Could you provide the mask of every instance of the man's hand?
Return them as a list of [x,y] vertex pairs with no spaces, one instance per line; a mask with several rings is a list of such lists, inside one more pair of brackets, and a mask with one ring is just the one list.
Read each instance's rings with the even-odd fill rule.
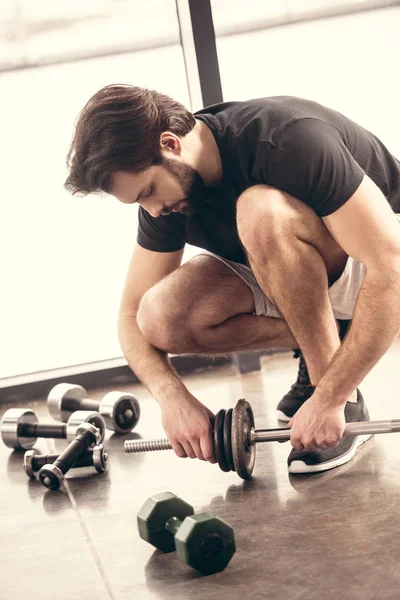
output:
[[290,440],[293,447],[299,451],[321,449],[338,445],[342,437],[345,426],[344,406],[330,406],[319,400],[316,393],[304,403],[291,420],[288,425],[291,429],[291,435]]
[[175,452],[178,456],[183,458],[190,457],[215,463],[216,461],[212,436],[212,427],[210,419],[214,417],[213,413],[193,396],[188,391],[185,396],[179,396],[167,402],[160,404],[162,413],[162,424],[169,440]]

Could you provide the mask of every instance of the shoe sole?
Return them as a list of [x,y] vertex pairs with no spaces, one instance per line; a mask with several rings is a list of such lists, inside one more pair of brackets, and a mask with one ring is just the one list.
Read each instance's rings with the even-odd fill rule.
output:
[[313,465],[308,465],[304,462],[300,460],[294,460],[288,468],[289,473],[308,473],[323,472],[342,465],[345,464],[351,460],[357,452],[358,448],[370,438],[372,434],[367,434],[362,436],[358,436],[351,448],[346,453],[335,459],[330,460],[325,463]]
[[286,414],[279,410],[276,411],[278,420],[286,422],[288,422],[290,421],[292,417],[287,416]]

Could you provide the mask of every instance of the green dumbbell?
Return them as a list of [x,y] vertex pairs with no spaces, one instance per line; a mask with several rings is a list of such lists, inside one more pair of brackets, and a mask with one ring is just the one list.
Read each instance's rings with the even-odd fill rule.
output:
[[208,513],[203,513],[195,515],[192,507],[174,494],[170,492],[164,492],[151,497],[145,502],[137,517],[139,533],[140,537],[163,552],[171,552],[176,550],[178,556],[181,560],[201,573],[206,575],[222,571],[230,561],[236,549],[233,528],[224,521]]

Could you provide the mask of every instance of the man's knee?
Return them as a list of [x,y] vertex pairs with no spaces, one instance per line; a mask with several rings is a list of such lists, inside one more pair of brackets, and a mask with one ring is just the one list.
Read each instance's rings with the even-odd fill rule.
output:
[[256,249],[268,251],[270,245],[275,248],[277,242],[290,231],[293,214],[293,208],[289,199],[282,191],[267,185],[256,185],[244,191],[237,201],[237,210],[236,214],[238,233],[242,243],[247,251],[251,254]]
[[164,286],[160,282],[146,292],[141,301],[137,315],[137,322],[140,330],[145,339],[152,345],[166,352],[176,353],[176,348],[179,343],[182,336],[184,324],[179,322],[181,319],[181,315],[170,295],[166,296]]
[[267,185],[256,185],[244,191],[237,201],[237,221],[238,233],[242,243],[246,250],[250,255],[266,253],[271,257],[271,252],[278,251],[280,243],[289,244],[291,238],[301,237],[309,233],[319,220],[313,209],[298,199],[283,191]]
[[207,285],[207,276],[210,270],[210,262],[216,261],[207,256],[200,255],[193,258],[152,287],[144,294],[139,307],[137,318],[138,325],[145,339],[154,346],[166,352],[179,354],[180,353],[193,351],[196,345],[195,340],[199,317],[199,311],[198,307],[199,299],[204,293],[203,287]]

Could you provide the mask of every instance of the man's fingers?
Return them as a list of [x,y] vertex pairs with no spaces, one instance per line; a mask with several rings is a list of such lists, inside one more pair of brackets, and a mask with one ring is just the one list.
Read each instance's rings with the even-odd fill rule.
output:
[[200,439],[200,443],[202,451],[203,457],[204,455],[205,460],[213,464],[217,462],[216,460],[214,446],[212,437],[210,431],[209,434],[204,436]]
[[200,440],[191,440],[191,444],[194,451],[198,459],[205,461],[206,460],[203,454],[200,443]]
[[298,451],[306,450],[309,451],[321,450],[336,446],[340,442],[335,439],[331,438],[326,439],[322,438],[317,440],[313,440],[301,438],[294,438],[290,440],[294,449]]
[[176,455],[181,458],[187,458],[187,454],[185,450],[181,444],[179,442],[173,441],[170,440],[170,442]]
[[297,442],[291,441],[291,443],[294,449],[299,452],[305,449],[302,443],[301,442]]
[[301,439],[302,438],[297,435],[294,435],[294,434],[293,430],[291,433],[290,442],[293,448],[297,451],[301,451],[305,449],[305,447]]
[[191,444],[188,440],[183,440],[180,442],[185,451],[187,456],[192,459],[196,458],[196,454]]
[[191,444],[188,440],[181,440],[181,442],[171,442],[173,449],[178,457],[183,458],[198,458],[202,460],[205,460],[201,450],[199,442],[196,443],[194,440]]

